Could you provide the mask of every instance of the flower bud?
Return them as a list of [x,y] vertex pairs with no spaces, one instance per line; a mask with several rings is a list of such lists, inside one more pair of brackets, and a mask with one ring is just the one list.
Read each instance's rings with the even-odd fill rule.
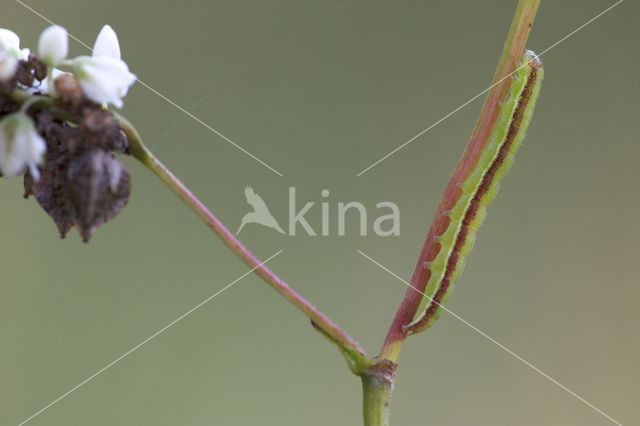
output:
[[16,33],[8,29],[0,28],[0,52],[4,51],[9,52],[15,52],[19,50],[20,39]]
[[33,120],[24,114],[20,113],[14,113],[4,117],[0,122],[0,171],[4,176],[11,177],[23,173],[27,167],[35,181],[39,180],[39,170],[37,166],[42,162],[43,156],[46,151],[46,142],[37,132]]
[[38,51],[39,59],[48,65],[53,66],[65,59],[68,53],[68,35],[66,30],[59,26],[54,25],[47,28],[41,33],[38,44]]
[[109,25],[104,25],[96,39],[93,49],[93,56],[107,56],[118,59],[121,59],[121,53],[118,39],[116,33]]
[[0,52],[6,52],[10,53],[13,57],[19,60],[27,60],[31,51],[28,48],[20,49],[20,40],[16,33],[8,29],[0,28]]
[[7,51],[0,51],[0,82],[10,80],[15,74],[18,64],[18,60]]

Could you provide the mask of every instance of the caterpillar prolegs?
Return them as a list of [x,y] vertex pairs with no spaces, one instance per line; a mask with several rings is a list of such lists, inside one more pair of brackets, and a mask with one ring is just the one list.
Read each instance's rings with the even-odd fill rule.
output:
[[410,334],[415,334],[428,328],[436,321],[453,288],[463,269],[465,260],[473,246],[476,233],[484,219],[487,207],[496,196],[502,179],[513,163],[515,153],[521,144],[531,118],[540,89],[543,76],[543,67],[538,57],[532,51],[525,51],[522,61],[523,65],[511,76],[508,94],[501,106],[494,129],[475,166],[466,179],[458,183],[458,197],[453,207],[447,211],[439,209],[438,214],[448,217],[448,224],[442,233],[433,236],[435,249],[431,251],[424,266],[427,271],[425,277],[427,281],[423,298],[411,322],[403,327]]

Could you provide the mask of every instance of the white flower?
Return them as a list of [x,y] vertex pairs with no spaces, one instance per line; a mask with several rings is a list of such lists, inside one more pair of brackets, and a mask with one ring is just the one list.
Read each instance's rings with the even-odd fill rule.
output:
[[66,30],[59,26],[54,25],[47,28],[41,33],[38,44],[38,55],[41,60],[48,65],[53,66],[65,59],[68,53],[68,35]]
[[19,46],[20,42],[19,36],[14,32],[8,29],[0,28],[0,51],[15,51],[19,50]]
[[46,142],[36,131],[33,121],[27,116],[21,113],[14,113],[7,116],[0,121],[0,170],[4,176],[9,177],[15,176],[23,173],[27,167],[35,180],[39,180],[39,170],[37,166],[42,162],[46,149]]
[[96,39],[93,49],[93,56],[107,56],[118,59],[121,59],[121,53],[118,39],[116,33],[109,25],[104,25]]
[[16,54],[17,59],[22,60],[27,60],[30,54],[30,50],[29,48],[25,48],[17,51]]
[[11,79],[15,74],[18,65],[18,61],[13,55],[6,51],[0,51],[0,81],[5,81]]
[[126,63],[120,59],[120,49],[117,37],[112,28],[106,25],[102,29],[96,40],[92,57],[83,56],[73,59],[73,71],[87,97],[98,103],[112,104],[118,108],[123,106],[122,98],[127,94],[129,88],[136,80],[136,76],[130,72]]
[[126,63],[121,60],[107,56],[83,57],[79,57],[74,60],[74,73],[87,97],[98,103],[103,103],[112,104],[118,108],[123,106],[122,98],[126,95],[129,88],[136,80],[136,76],[130,72]]
[[26,60],[30,53],[29,49],[20,49],[20,40],[18,35],[14,32],[8,29],[0,28],[0,52],[7,52],[11,54],[14,58],[22,60]]

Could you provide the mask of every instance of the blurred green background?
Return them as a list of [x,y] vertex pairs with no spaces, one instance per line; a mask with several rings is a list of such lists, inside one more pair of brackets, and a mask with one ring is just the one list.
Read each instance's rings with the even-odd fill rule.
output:
[[[143,1],[27,0],[27,4],[91,46],[102,25],[109,22],[118,32],[125,61],[145,82],[285,175],[277,176],[139,84],[132,88],[123,109],[158,155],[234,232],[248,210],[242,188],[252,184],[284,227],[288,213],[287,188],[295,185],[299,202],[316,201],[308,220],[319,230],[321,189],[330,189],[331,237],[286,236],[253,224],[242,230],[241,239],[262,259],[284,250],[269,266],[352,335],[371,353],[377,352],[406,286],[354,251],[360,249],[408,280],[441,193],[469,137],[482,103],[478,99],[364,175],[354,177],[362,169],[489,86],[515,7],[515,1],[202,1],[156,2]],[[526,141],[487,218],[449,308],[624,424],[640,424],[640,344],[637,315],[640,241],[638,167],[640,161],[637,3],[628,0],[544,55],[546,82]],[[60,241],[53,223],[33,200],[22,200],[21,179],[1,180],[0,262],[0,425],[19,423],[242,274],[247,270],[163,185],[134,160],[125,159],[135,184],[128,207],[85,246],[75,231]],[[311,329],[307,320],[252,274],[32,420],[35,425],[360,425],[360,381],[349,373],[338,352]],[[610,421],[445,312],[434,328],[408,340],[401,356],[392,407],[393,425],[605,425]],[[614,1],[543,1],[527,47],[540,52],[603,10]],[[337,236],[335,220],[338,201],[360,201],[369,208],[371,229],[377,201],[397,202],[402,214],[400,237],[359,236],[356,219],[348,220],[346,237]],[[34,48],[46,21],[15,1],[3,0],[0,24],[19,33],[24,47]],[[87,54],[87,49],[71,41],[71,55]]]

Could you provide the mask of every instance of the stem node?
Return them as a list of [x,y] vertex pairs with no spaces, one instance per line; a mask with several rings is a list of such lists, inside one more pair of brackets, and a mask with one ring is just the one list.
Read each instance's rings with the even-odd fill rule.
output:
[[391,397],[397,364],[388,360],[380,358],[376,358],[373,364],[363,369],[360,373],[363,389],[363,404],[364,426],[388,426],[389,422]]

